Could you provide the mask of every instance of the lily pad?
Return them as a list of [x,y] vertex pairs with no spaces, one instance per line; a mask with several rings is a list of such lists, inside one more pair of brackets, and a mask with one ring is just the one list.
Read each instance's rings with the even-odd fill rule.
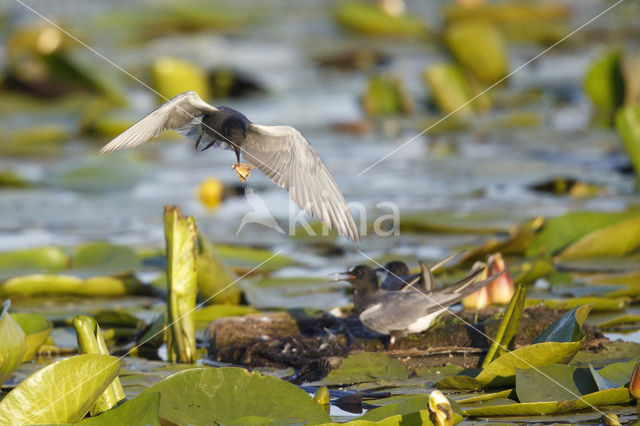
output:
[[75,276],[63,275],[55,275],[33,274],[12,278],[0,284],[0,297],[5,297],[15,295],[31,296],[40,295],[69,295],[92,296],[121,296],[127,294],[131,290],[130,286],[121,279],[110,277],[95,277],[84,280]]
[[11,303],[10,299],[3,302],[0,314],[0,385],[12,376],[14,371],[20,366],[27,350],[27,346],[25,340],[25,334],[21,327],[16,323],[8,312]]
[[68,268],[69,259],[66,253],[60,249],[55,247],[40,247],[31,249],[0,253],[0,270],[27,270],[33,272],[55,272]]
[[297,264],[295,260],[283,254],[274,254],[273,250],[260,248],[225,245],[217,244],[215,248],[219,255],[233,268],[239,272],[247,272],[264,262],[255,272],[273,271]]
[[636,105],[629,105],[622,108],[616,113],[615,122],[617,130],[621,137],[624,148],[630,159],[636,174],[636,182],[638,182],[640,188],[640,108]]
[[602,391],[603,390],[611,389],[621,387],[623,386],[612,382],[605,378],[596,371],[590,363],[589,365],[589,369],[591,373],[598,390]]
[[384,75],[377,75],[370,78],[362,100],[364,111],[371,116],[379,116],[405,114],[409,114],[413,109],[413,104],[400,79]]
[[434,424],[430,421],[429,402],[428,396],[417,396],[401,403],[385,405],[369,411],[358,419],[361,420],[379,421],[398,414],[403,416],[403,422],[405,421],[409,424],[417,420],[417,422],[412,424],[430,425]]
[[322,382],[324,385],[340,385],[372,381],[381,380],[402,380],[408,378],[409,372],[406,368],[400,361],[391,359],[388,355],[381,353],[375,353],[362,351],[354,355],[350,355],[342,361],[339,367],[331,371]]
[[596,325],[597,328],[602,330],[613,329],[620,327],[620,326],[640,324],[640,315],[632,314],[625,314],[600,323]]
[[617,388],[603,391],[600,391],[585,395],[578,399],[559,401],[523,403],[507,404],[464,409],[462,414],[469,417],[484,416],[524,416],[547,415],[574,412],[594,407],[624,404],[632,400],[632,398],[627,388]]
[[151,74],[155,90],[159,93],[160,101],[164,103],[167,100],[181,93],[191,90],[196,91],[203,99],[207,100],[210,96],[210,91],[208,79],[206,71],[198,65],[184,60],[168,57],[163,57],[156,60],[151,67]]
[[242,294],[237,283],[238,280],[236,275],[229,267],[208,239],[203,235],[199,233],[197,248],[197,283],[199,297],[209,303],[232,304],[239,304]]
[[196,324],[207,324],[212,321],[221,317],[238,316],[242,316],[254,313],[258,313],[261,312],[249,306],[227,305],[211,305],[195,310],[193,314]]
[[251,373],[244,369],[232,367],[219,368],[194,368],[177,373],[148,388],[140,394],[161,393],[160,417],[182,424],[196,424],[225,423],[241,417],[251,416],[270,417],[276,419],[298,423],[306,422],[321,423],[330,421],[329,417],[319,405],[304,391],[296,386],[271,376],[265,376],[258,373]]
[[606,380],[615,384],[619,387],[624,386],[629,383],[633,371],[637,361],[633,359],[632,361],[612,363],[604,367],[598,371],[599,375]]
[[584,87],[585,93],[589,96],[595,107],[602,121],[609,124],[614,112],[624,102],[624,83],[622,75],[621,64],[622,55],[620,51],[616,50],[612,50],[599,57],[592,63],[587,71],[584,81]]
[[584,305],[572,309],[564,314],[550,325],[535,339],[533,343],[552,342],[574,342],[580,340],[585,336],[581,329],[591,309],[591,305]]
[[73,253],[73,265],[74,269],[85,270],[91,270],[92,275],[124,275],[133,272],[139,265],[139,261],[135,251],[127,247],[101,242],[95,242],[78,246]]
[[129,400],[117,407],[103,413],[98,416],[87,418],[77,424],[84,426],[108,426],[122,424],[153,426],[160,425],[159,417],[160,393],[148,393]]
[[623,256],[634,251],[640,247],[640,215],[633,217],[594,231],[580,238],[565,249],[557,256],[557,260],[563,261],[599,257],[614,257]]
[[423,77],[429,88],[432,96],[440,111],[445,114],[453,114],[455,110],[455,118],[465,118],[473,115],[474,111],[474,107],[471,101],[472,97],[472,91],[465,77],[462,69],[458,65],[447,63],[438,63],[431,66],[425,70]]
[[421,20],[416,17],[406,15],[396,16],[392,16],[373,4],[356,1],[339,2],[336,12],[336,19],[342,25],[352,30],[369,35],[388,36],[406,38],[419,38],[424,37],[429,33],[426,24]]
[[562,401],[576,399],[583,395],[594,392],[598,390],[594,379],[589,369],[565,365],[556,364],[536,368],[518,369],[516,373],[516,391],[519,401],[523,403],[533,402],[554,401]]
[[483,393],[479,395],[467,398],[461,399],[456,401],[458,405],[466,405],[473,404],[499,398],[502,399],[515,399],[515,389],[507,389],[502,391],[490,393]]
[[101,394],[117,375],[121,362],[113,356],[98,354],[86,354],[63,359],[53,363],[37,371],[23,381],[0,401],[0,423],[7,425],[16,425],[28,423],[58,423],[75,422],[81,420],[89,410],[96,398]]
[[548,308],[558,310],[568,310],[583,305],[591,305],[591,310],[594,312],[611,312],[624,310],[630,304],[630,299],[625,297],[619,297],[615,298],[611,297],[596,297],[587,296],[568,299],[527,299],[525,303],[526,307],[542,304],[546,305]]
[[32,359],[41,345],[47,340],[52,330],[53,326],[43,315],[37,314],[17,312],[11,315],[12,317],[25,333],[25,340],[27,348],[22,361],[26,362]]
[[638,212],[595,212],[586,211],[582,212],[573,212],[546,220],[543,227],[525,253],[526,257],[533,257],[542,253],[555,254],[567,246],[590,232],[638,215]]

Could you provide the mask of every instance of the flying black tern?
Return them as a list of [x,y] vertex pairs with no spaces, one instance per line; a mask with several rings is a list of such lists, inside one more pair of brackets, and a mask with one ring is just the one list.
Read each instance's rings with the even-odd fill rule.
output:
[[475,291],[489,284],[496,276],[476,282],[478,276],[484,268],[476,268],[465,278],[447,287],[427,292],[423,292],[417,289],[410,291],[390,291],[378,289],[375,271],[371,267],[364,265],[359,265],[349,269],[343,279],[351,284],[354,290],[354,303],[362,324],[368,328],[382,334],[390,335],[390,348],[393,348],[396,339],[402,337],[428,329],[436,318],[451,306]]
[[[173,129],[195,142],[197,148],[202,143],[206,144],[203,151],[213,146],[235,151],[237,162],[231,166],[243,182],[248,178],[252,168],[256,167],[276,183],[288,191],[293,201],[310,216],[314,216],[349,239],[359,241],[357,227],[344,198],[332,176],[315,151],[299,131],[289,126],[266,126],[253,123],[241,113],[229,107],[215,107],[205,102],[193,91],[187,91],[172,98],[133,125],[102,148],[100,154],[134,147],[146,142],[167,129]],[[250,164],[240,163],[240,153]]]

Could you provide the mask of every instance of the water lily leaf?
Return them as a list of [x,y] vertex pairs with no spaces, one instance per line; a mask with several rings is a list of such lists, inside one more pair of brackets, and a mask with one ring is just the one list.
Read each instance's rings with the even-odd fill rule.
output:
[[127,189],[131,188],[135,185],[139,178],[141,165],[137,159],[136,154],[124,152],[106,156],[94,156],[78,165],[74,164],[74,168],[63,172],[51,178],[52,183],[60,186],[78,191],[84,191],[90,193],[97,193],[105,190],[122,189]]
[[326,385],[331,385],[348,384],[380,380],[386,380],[407,379],[410,373],[400,361],[389,358],[387,354],[362,351],[354,355],[350,355],[342,361],[338,368],[332,370],[322,382]]
[[103,413],[98,416],[87,418],[78,423],[79,425],[86,426],[108,426],[122,424],[146,426],[148,425],[153,426],[160,425],[159,418],[160,393],[147,393],[136,397],[130,400],[117,407]]
[[535,339],[533,343],[552,342],[574,342],[582,339],[585,336],[581,329],[591,309],[591,305],[583,305],[572,309],[564,314],[550,325]]
[[566,310],[575,308],[580,306],[587,305],[591,306],[591,311],[596,312],[611,312],[625,310],[631,301],[628,297],[600,297],[586,296],[584,297],[577,297],[569,299],[527,299],[525,303],[525,307],[534,306],[541,304],[543,304],[551,309],[560,310]]
[[541,259],[536,259],[532,262],[528,261],[523,261],[520,265],[516,265],[512,270],[513,280],[516,283],[527,284],[535,281],[539,278],[546,276],[554,272],[554,265],[549,261]]
[[103,392],[116,376],[120,367],[120,361],[113,356],[98,354],[86,354],[70,357],[53,363],[37,371],[23,381],[0,401],[0,423],[7,425],[18,425],[28,423],[61,423],[78,421],[84,417],[97,397]]
[[242,294],[242,292],[236,284],[237,276],[226,263],[218,253],[211,242],[204,235],[198,234],[197,259],[196,265],[197,269],[197,275],[198,293],[201,298],[209,303],[232,304],[239,304]]
[[413,103],[400,79],[382,74],[370,77],[367,88],[362,98],[363,107],[366,113],[371,116],[397,115],[402,113],[409,114],[413,109]]
[[310,277],[306,276],[294,277],[268,276],[252,283],[257,287],[263,288],[272,287],[286,287],[295,286],[316,285],[329,284],[329,279],[327,278]]
[[11,316],[22,329],[25,334],[25,341],[27,348],[22,361],[26,362],[32,359],[40,346],[46,341],[50,334],[53,326],[43,315],[28,313],[13,313]]
[[68,268],[69,259],[66,253],[60,249],[55,247],[40,247],[37,248],[0,253],[0,270],[4,270],[15,271],[22,270],[34,272],[54,272]]
[[608,380],[600,375],[593,367],[589,362],[589,369],[595,382],[597,386],[598,390],[604,390],[616,388],[621,387],[621,386]]
[[475,379],[475,374],[473,377],[471,376],[461,374],[457,375],[446,377],[435,383],[435,387],[441,389],[457,389],[476,390],[480,390],[485,388],[485,384]]
[[525,256],[530,257],[534,257],[542,253],[555,254],[576,240],[589,233],[615,223],[638,215],[638,212],[596,212],[584,211],[582,212],[573,212],[552,218],[546,220],[543,228],[537,235],[532,243],[525,252]]
[[575,355],[582,346],[583,340],[575,342],[550,342],[538,343],[526,346],[507,353],[498,358],[491,363],[478,374],[475,379],[486,387],[501,387],[510,386],[514,385],[516,369],[538,368],[550,364],[564,364],[569,362]]
[[427,68],[423,73],[423,77],[431,92],[433,99],[442,113],[447,114],[455,113],[454,117],[459,119],[472,116],[474,112],[474,105],[471,101],[472,97],[472,91],[465,77],[462,69],[457,64],[443,63],[437,63]]
[[218,318],[233,316],[242,316],[254,313],[258,313],[261,312],[249,306],[227,305],[211,305],[195,310],[193,314],[195,322],[198,324],[208,323]]
[[511,349],[517,333],[524,307],[524,303],[526,296],[526,290],[520,285],[519,285],[505,311],[499,328],[491,346],[482,364],[483,369],[485,367],[496,358]]
[[594,231],[582,237],[563,250],[556,258],[559,261],[563,261],[599,257],[614,257],[623,256],[636,250],[640,245],[640,214],[634,217],[620,221],[614,224]]
[[91,270],[92,275],[123,275],[128,274],[135,270],[139,265],[139,261],[135,251],[127,247],[101,242],[94,242],[78,246],[73,253],[73,265],[74,269],[87,270]]
[[194,217],[184,217],[177,206],[166,206],[164,213],[164,226],[166,246],[168,294],[167,300],[168,326],[166,333],[167,337],[168,359],[172,362],[194,362],[196,357],[195,323],[193,317],[193,313],[196,304],[197,288],[196,244],[197,238],[197,231]]
[[240,273],[248,272],[258,265],[262,264],[255,272],[261,272],[278,270],[290,266],[298,264],[299,263],[284,254],[276,254],[274,257],[274,252],[268,249],[264,249],[251,247],[245,247],[217,244],[215,248],[220,256],[233,268]]
[[130,327],[133,328],[137,328],[141,321],[139,318],[123,309],[100,309],[92,312],[92,317],[100,324],[104,327],[105,326]]
[[622,139],[623,146],[630,159],[636,174],[636,181],[640,183],[640,108],[636,105],[631,104],[622,108],[616,113],[615,120],[616,128]]
[[479,395],[463,399],[457,400],[456,401],[458,405],[466,405],[481,402],[489,401],[493,399],[507,399],[514,400],[516,396],[514,389],[507,389],[499,392],[489,393],[483,393]]
[[523,403],[532,402],[555,401],[561,401],[574,399],[578,398],[582,395],[594,392],[598,390],[593,377],[589,369],[565,365],[554,364],[535,368],[519,369],[516,372],[516,391],[519,401]]
[[620,387],[627,385],[631,378],[632,373],[637,361],[635,359],[630,361],[613,363],[606,366],[599,370],[598,373],[602,378]]
[[597,328],[603,330],[619,328],[620,326],[629,325],[634,325],[640,323],[640,315],[632,314],[627,314],[618,316],[609,320],[604,321],[596,325]]
[[37,295],[68,295],[91,296],[120,296],[128,294],[132,290],[131,286],[120,279],[111,277],[95,277],[84,280],[75,276],[63,275],[55,275],[33,274],[12,278],[0,284],[0,297],[6,297],[14,295],[34,296]]
[[148,388],[139,395],[161,392],[160,417],[182,424],[210,424],[214,422],[225,423],[240,417],[251,416],[269,417],[299,423],[305,422],[316,423],[329,422],[330,418],[318,404],[303,390],[294,385],[271,376],[262,375],[258,373],[251,373],[244,369],[231,367],[219,368],[194,368],[177,373]]
[[[421,424],[432,424],[429,418],[428,402],[429,404],[428,396],[421,396],[412,398],[400,403],[390,404],[370,410],[359,418],[361,420],[379,421],[391,416],[399,414],[403,416],[414,412],[420,418],[427,421],[427,423],[418,423]],[[426,413],[426,418],[422,417]]]
[[157,91],[159,99],[162,102],[188,90],[195,90],[204,99],[210,98],[210,89],[206,71],[197,64],[176,58],[166,57],[161,57],[154,62],[151,67],[151,75],[153,82],[153,86]]
[[475,408],[470,408],[463,410],[463,415],[470,417],[483,416],[522,416],[547,415],[573,412],[591,408],[593,406],[597,407],[601,406],[625,404],[632,399],[627,388],[618,388],[608,390],[595,392],[582,396],[581,399],[575,399],[563,401],[520,403],[479,407]]
[[[421,424],[422,418],[416,417],[414,422],[410,423],[404,423],[405,418],[401,415],[394,415],[396,416],[391,416],[379,421],[363,420],[358,419],[354,420],[344,423],[337,423],[333,422],[320,424],[316,426],[336,426],[340,425],[351,426],[399,426],[407,424],[413,425],[414,424]],[[427,425],[430,423],[426,423]]]
[[11,302],[9,299],[2,303],[2,307],[0,313],[0,385],[12,376],[14,371],[20,366],[27,350],[27,346],[25,340],[25,334],[21,327],[17,324],[8,312]]
[[621,62],[622,56],[620,51],[616,50],[612,50],[598,58],[592,63],[587,71],[584,81],[584,88],[585,92],[590,98],[599,114],[602,121],[609,124],[614,111],[624,102],[624,83],[621,70]]
[[357,1],[349,1],[347,2],[340,2],[335,13],[337,21],[342,25],[351,30],[370,35],[399,37],[404,38],[417,38],[424,37],[429,33],[425,22],[416,17],[407,15],[394,16],[385,12],[376,5]]

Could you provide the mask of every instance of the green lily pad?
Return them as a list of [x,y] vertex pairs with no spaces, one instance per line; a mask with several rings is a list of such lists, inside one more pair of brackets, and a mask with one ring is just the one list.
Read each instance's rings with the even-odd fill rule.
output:
[[0,423],[7,425],[14,425],[29,423],[56,423],[75,422],[81,420],[86,414],[97,397],[101,394],[117,375],[121,362],[113,356],[98,354],[86,354],[63,359],[53,363],[39,370],[24,380],[6,396],[0,403]]
[[574,342],[582,339],[585,336],[581,329],[591,309],[591,305],[583,305],[572,309],[564,314],[550,325],[535,339],[533,343],[552,342]]
[[205,325],[214,320],[222,317],[237,316],[242,316],[254,313],[259,313],[260,311],[249,306],[229,305],[211,305],[195,310],[193,314],[196,324]]
[[630,159],[636,174],[636,182],[640,183],[640,108],[636,105],[629,105],[622,108],[616,113],[615,122],[617,130],[621,137],[624,148]]
[[77,424],[84,426],[108,426],[122,424],[152,426],[160,425],[159,417],[160,393],[148,393],[137,397],[127,401],[121,405],[103,413],[98,416],[87,418]]
[[622,386],[612,382],[603,377],[595,370],[591,364],[589,364],[589,369],[591,373],[598,390],[602,391],[603,390],[612,389],[617,388]]
[[396,16],[389,15],[376,5],[357,1],[349,1],[347,2],[340,2],[335,13],[338,22],[347,28],[364,34],[380,36],[386,36],[406,38],[420,38],[424,37],[429,33],[425,22],[416,17],[406,15]]
[[129,327],[134,328],[138,327],[141,321],[139,318],[123,309],[102,309],[92,312],[92,316],[100,325],[101,323],[103,327],[106,326]]
[[60,249],[55,247],[40,247],[37,248],[0,253],[0,270],[18,271],[22,270],[34,272],[55,272],[68,268],[69,259],[66,253]]
[[435,387],[439,389],[455,389],[476,390],[480,390],[486,388],[485,384],[475,379],[475,378],[479,372],[477,369],[473,375],[469,375],[459,374],[447,377],[444,378],[435,383]]
[[247,272],[259,265],[261,265],[255,272],[275,271],[286,267],[298,264],[299,263],[284,254],[276,254],[274,257],[274,252],[268,249],[257,248],[226,245],[217,244],[215,248],[219,255],[233,268],[239,272]]
[[506,50],[501,34],[492,24],[482,21],[470,21],[456,22],[449,24],[444,32],[444,39],[449,49],[460,64],[471,72],[482,84],[493,84],[502,78],[507,74],[508,68]]
[[479,395],[463,399],[460,399],[456,401],[458,405],[467,405],[482,402],[488,401],[499,398],[502,399],[515,399],[515,389],[507,389],[502,391],[490,393],[483,393]]
[[594,105],[601,121],[609,125],[614,112],[624,101],[624,84],[621,67],[621,61],[622,57],[621,52],[617,50],[613,50],[599,57],[592,63],[587,71],[584,81],[584,88],[585,92],[590,98]]
[[596,325],[597,328],[602,330],[613,329],[626,325],[633,325],[640,324],[640,315],[632,314],[625,314],[606,321],[604,321]]
[[210,241],[203,235],[199,233],[198,238],[196,268],[197,266],[197,283],[199,297],[209,303],[232,304],[239,304],[242,294],[238,285],[236,285],[238,280],[236,275],[227,264]]
[[139,265],[139,261],[135,251],[127,247],[101,242],[94,242],[79,246],[75,250],[72,257],[74,269],[85,270],[91,270],[92,275],[124,275],[133,272]]
[[121,279],[110,277],[95,277],[84,280],[75,276],[63,275],[55,275],[33,274],[12,278],[0,284],[0,297],[6,297],[16,295],[30,296],[41,295],[68,295],[91,296],[120,296],[130,293],[131,287]]
[[526,290],[520,285],[519,285],[504,313],[500,326],[491,346],[483,362],[482,367],[485,367],[496,358],[505,353],[512,348],[520,324],[520,320],[524,307],[524,303],[526,296]]
[[440,63],[429,66],[424,72],[423,77],[429,88],[432,96],[440,111],[445,114],[451,114],[455,113],[454,117],[459,119],[468,117],[473,115],[474,111],[474,107],[473,102],[470,102],[472,98],[472,91],[465,77],[462,69],[458,65],[447,63]]
[[463,214],[447,211],[443,212],[413,213],[402,214],[402,219],[400,223],[401,232],[447,233],[474,234],[493,234],[501,232],[508,232],[509,227],[503,222],[509,218],[483,213]]
[[544,277],[554,272],[554,267],[552,262],[541,259],[536,259],[532,262],[526,260],[512,269],[513,279],[515,283],[527,284],[535,281],[539,278]]
[[23,188],[31,186],[31,183],[27,180],[21,177],[17,174],[10,171],[4,170],[0,170],[0,188]]
[[410,114],[413,108],[413,104],[400,79],[384,75],[376,75],[369,79],[367,88],[362,99],[363,107],[366,113],[370,116],[379,116],[405,114]]
[[562,401],[576,399],[583,395],[597,391],[598,389],[593,376],[589,369],[565,365],[554,364],[536,368],[520,369],[516,370],[516,391],[519,401],[523,403],[551,401]]
[[160,101],[163,102],[179,94],[190,90],[194,90],[205,100],[210,97],[210,89],[206,71],[198,65],[184,60],[168,57],[161,57],[152,64],[151,69],[151,73],[154,88],[159,92]]
[[342,361],[338,368],[331,371],[322,382],[326,385],[339,385],[381,380],[399,380],[407,379],[409,375],[409,371],[400,361],[391,359],[386,354],[361,351],[354,355],[349,356]]
[[595,212],[585,211],[583,212],[573,212],[546,220],[542,229],[537,235],[532,243],[525,252],[525,256],[530,257],[534,257],[542,253],[555,254],[567,246],[590,232],[597,230],[621,221],[638,215],[638,212]]
[[91,193],[97,193],[105,190],[122,189],[131,189],[136,183],[140,174],[141,164],[136,153],[122,152],[105,156],[93,157],[76,165],[72,168],[52,177],[51,183],[67,188],[79,191],[85,191]]
[[0,385],[12,376],[14,371],[20,366],[27,350],[27,346],[25,340],[25,334],[21,327],[17,324],[8,312],[11,302],[9,299],[2,303],[2,309],[0,312]]
[[159,392],[161,394],[160,417],[182,424],[209,424],[214,422],[225,423],[241,417],[252,416],[270,417],[284,421],[299,423],[305,422],[316,423],[328,422],[330,418],[318,404],[304,391],[296,386],[271,376],[265,376],[258,373],[251,373],[244,369],[232,367],[220,368],[194,368],[177,373],[146,389],[140,395]]
[[258,281],[254,282],[254,286],[262,288],[279,287],[290,287],[310,285],[317,285],[326,284],[331,280],[324,278],[310,277],[306,276],[294,277],[266,276]]
[[630,304],[630,299],[625,297],[614,298],[606,297],[596,297],[587,296],[568,299],[527,299],[525,302],[525,307],[534,306],[541,304],[545,304],[548,308],[558,310],[566,310],[585,305],[591,305],[591,311],[596,312],[611,312],[624,310]]
[[628,384],[631,378],[632,373],[637,361],[638,360],[634,360],[625,362],[619,362],[610,364],[604,367],[598,371],[599,375],[606,380],[613,383],[619,387],[624,386]]
[[559,401],[525,403],[507,404],[464,409],[462,414],[469,417],[484,416],[524,416],[547,415],[574,412],[594,407],[613,405],[618,405],[628,403],[632,398],[627,388],[617,388],[603,391],[600,391],[585,395],[578,399]]
[[640,247],[640,215],[620,221],[614,224],[591,232],[573,243],[561,252],[555,259],[563,261],[599,257],[614,257],[623,256],[634,251]]
[[414,424],[429,425],[433,424],[429,418],[429,401],[428,396],[418,396],[401,403],[387,405],[370,410],[359,418],[359,420],[381,421],[387,418],[398,414],[403,416],[403,421],[407,421],[410,425],[413,420],[420,420]]
[[38,349],[48,338],[52,330],[53,326],[43,315],[37,314],[17,312],[12,314],[12,317],[25,333],[25,340],[27,348],[22,361],[26,362],[32,359],[35,355]]

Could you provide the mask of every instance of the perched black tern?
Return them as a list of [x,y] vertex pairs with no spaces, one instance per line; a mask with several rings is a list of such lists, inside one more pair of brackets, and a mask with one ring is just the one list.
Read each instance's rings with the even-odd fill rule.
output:
[[[276,183],[288,191],[292,200],[310,216],[314,216],[349,239],[359,241],[357,227],[338,186],[318,155],[300,132],[289,126],[266,126],[253,123],[239,111],[223,106],[215,107],[205,102],[193,91],[187,91],[172,98],[122,133],[102,148],[100,154],[134,147],[146,142],[167,129],[173,129],[195,142],[196,148],[205,143],[203,151],[213,146],[235,151],[237,162],[231,165],[243,182],[248,178],[252,168],[256,167]],[[240,163],[240,153],[249,164]]]
[[478,276],[484,268],[473,269],[467,277],[445,288],[425,292],[415,289],[408,291],[388,291],[379,289],[377,285],[377,278],[373,269],[365,265],[357,265],[344,274],[344,280],[350,283],[354,290],[354,303],[360,319],[364,326],[381,334],[390,335],[390,348],[393,348],[396,339],[402,337],[428,329],[434,320],[450,306],[458,302],[468,295],[489,284],[496,276],[476,282]]

